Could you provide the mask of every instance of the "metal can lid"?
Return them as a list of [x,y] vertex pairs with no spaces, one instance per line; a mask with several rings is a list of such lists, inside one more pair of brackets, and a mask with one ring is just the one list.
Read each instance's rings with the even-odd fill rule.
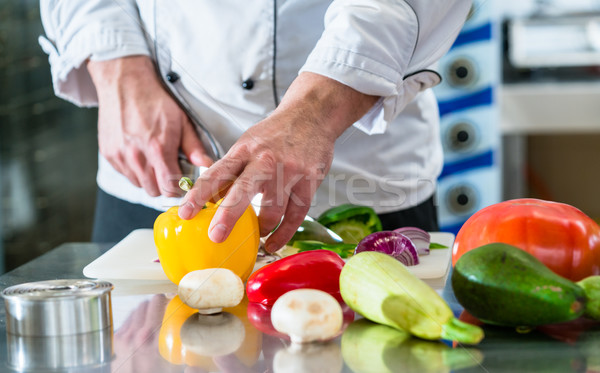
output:
[[6,299],[10,300],[14,298],[19,298],[23,300],[40,301],[73,297],[84,297],[97,296],[110,291],[114,288],[110,282],[103,281],[80,279],[68,280],[53,280],[25,283],[12,286],[7,288],[2,292],[2,296]]
[[112,326],[112,313],[110,293],[114,286],[110,282],[85,279],[70,279],[66,280],[54,280],[25,283],[9,287],[2,292],[6,310],[6,328],[8,333],[25,336],[57,336],[91,332],[104,329]]

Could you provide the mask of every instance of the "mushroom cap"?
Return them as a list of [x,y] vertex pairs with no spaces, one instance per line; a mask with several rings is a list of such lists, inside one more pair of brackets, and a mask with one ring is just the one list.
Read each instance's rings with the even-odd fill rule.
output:
[[297,289],[288,292],[281,296],[275,303],[271,311],[271,320],[274,328],[278,331],[289,335],[292,342],[301,343],[316,341],[323,341],[331,339],[337,336],[342,327],[343,321],[343,313],[340,305],[334,297],[323,291],[315,289]]
[[233,307],[240,303],[244,295],[244,285],[240,277],[230,270],[225,268],[209,268],[211,269],[198,270],[190,272],[183,277],[178,286],[178,295],[185,304],[193,308],[201,310],[211,309],[214,312],[220,312],[221,309],[227,307]]

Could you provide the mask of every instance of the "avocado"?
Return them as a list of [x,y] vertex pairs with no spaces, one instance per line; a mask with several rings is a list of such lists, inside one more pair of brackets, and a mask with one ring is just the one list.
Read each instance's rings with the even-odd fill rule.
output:
[[583,288],[573,282],[554,273],[534,256],[514,246],[502,243],[491,243],[472,250],[462,255],[455,264],[451,280],[454,293],[460,304],[471,314],[486,323],[505,326],[536,326],[573,320],[583,315],[586,304],[586,295]]

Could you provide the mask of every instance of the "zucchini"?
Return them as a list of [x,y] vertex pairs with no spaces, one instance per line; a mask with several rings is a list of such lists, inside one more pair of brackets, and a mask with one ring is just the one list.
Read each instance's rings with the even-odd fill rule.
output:
[[467,344],[478,344],[483,337],[482,328],[462,322],[455,318],[448,305],[431,287],[415,276],[401,262],[386,254],[375,252],[362,252],[351,257],[342,269],[340,276],[340,293],[345,303],[352,309],[371,321],[389,326],[409,333],[420,338],[431,340],[447,339]]

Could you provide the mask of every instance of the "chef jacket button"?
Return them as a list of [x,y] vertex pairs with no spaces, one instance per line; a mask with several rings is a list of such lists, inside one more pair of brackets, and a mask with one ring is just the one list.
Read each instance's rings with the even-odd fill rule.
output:
[[251,78],[244,80],[241,85],[243,89],[250,90],[254,87],[254,82]]
[[171,71],[166,74],[166,78],[170,83],[174,83],[178,81],[180,78],[179,74],[178,74],[175,72]]

